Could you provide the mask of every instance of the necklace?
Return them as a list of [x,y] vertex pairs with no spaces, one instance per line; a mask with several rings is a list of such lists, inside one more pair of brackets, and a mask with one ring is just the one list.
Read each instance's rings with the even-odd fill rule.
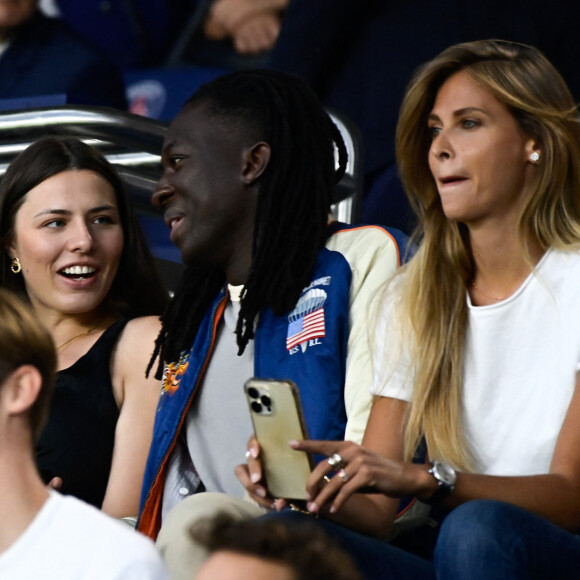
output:
[[491,295],[487,293],[480,288],[474,283],[472,282],[470,285],[471,288],[487,298],[491,299],[495,301],[501,301],[505,300],[508,296],[503,297],[499,297]]
[[66,347],[78,339],[88,335],[92,332],[96,330],[99,326],[93,326],[79,334],[74,336],[66,341],[60,345],[56,347],[56,351],[58,352],[62,352]]

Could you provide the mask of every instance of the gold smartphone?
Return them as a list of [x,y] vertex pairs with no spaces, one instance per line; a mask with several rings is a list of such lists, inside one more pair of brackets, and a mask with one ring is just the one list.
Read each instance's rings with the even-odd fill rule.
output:
[[289,445],[289,441],[307,439],[307,433],[297,386],[291,380],[277,380],[253,378],[247,381],[244,386],[256,437],[259,443],[265,478],[268,489],[274,497],[288,499],[303,500],[306,496],[306,484],[313,465],[311,457],[308,453],[292,449]]

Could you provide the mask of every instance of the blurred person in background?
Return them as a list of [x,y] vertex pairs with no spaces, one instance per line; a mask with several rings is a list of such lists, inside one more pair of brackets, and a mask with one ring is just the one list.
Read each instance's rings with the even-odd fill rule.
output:
[[124,110],[127,106],[124,83],[120,72],[116,65],[86,40],[77,34],[59,19],[46,17],[38,8],[38,0],[0,0],[0,99],[19,99],[52,95],[66,96],[66,103],[106,106]]
[[49,16],[61,18],[80,35],[96,46],[123,70],[145,67],[155,67],[164,65],[168,53],[191,13],[202,0],[106,0],[40,0],[39,5],[42,11]]

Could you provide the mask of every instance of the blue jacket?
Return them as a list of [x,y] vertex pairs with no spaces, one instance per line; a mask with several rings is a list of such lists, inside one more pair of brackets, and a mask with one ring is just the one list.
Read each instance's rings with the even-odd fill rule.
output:
[[[309,436],[314,439],[343,440],[347,418],[344,393],[352,272],[350,264],[341,252],[322,248],[309,286],[304,289],[293,312],[280,316],[267,309],[260,313],[254,344],[254,376],[265,378],[291,379],[298,385]],[[177,362],[166,367],[161,398],[157,412],[152,444],[145,472],[138,529],[153,538],[157,536],[161,523],[161,510],[168,460],[175,447],[178,436],[185,423],[187,413],[201,385],[212,354],[218,327],[227,302],[226,292],[224,288],[216,298],[201,324],[192,348],[188,354]],[[319,309],[323,312],[324,328],[306,337],[300,335],[305,318],[314,311],[320,315]],[[395,238],[399,232],[390,232],[390,237],[398,252],[404,237]],[[333,224],[331,231],[350,229],[341,224]]]

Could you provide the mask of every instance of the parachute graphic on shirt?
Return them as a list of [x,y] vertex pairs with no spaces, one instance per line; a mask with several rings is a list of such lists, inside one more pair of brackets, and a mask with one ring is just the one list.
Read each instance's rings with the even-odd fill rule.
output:
[[325,291],[316,287],[306,292],[299,300],[293,311],[289,314],[288,318],[289,322],[286,345],[287,350],[290,350],[300,344],[303,353],[308,345],[308,340],[325,337],[324,305],[327,295]]

